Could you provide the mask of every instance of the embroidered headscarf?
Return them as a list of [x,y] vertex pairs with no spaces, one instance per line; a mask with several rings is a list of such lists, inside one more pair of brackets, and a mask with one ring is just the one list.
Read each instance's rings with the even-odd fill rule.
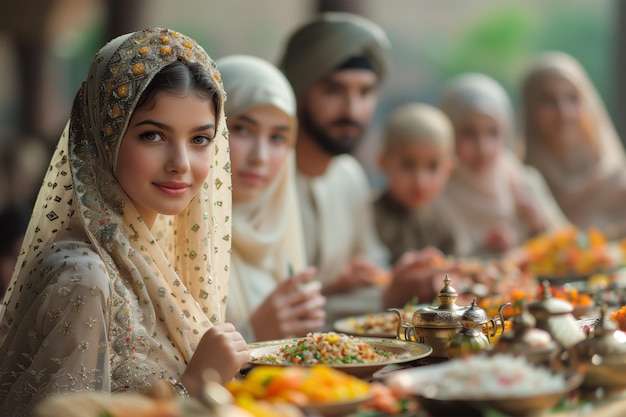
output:
[[[229,290],[228,319],[237,325],[248,320],[251,313],[289,272],[289,265],[296,272],[300,272],[305,265],[300,217],[295,186],[295,160],[293,148],[296,140],[297,126],[295,97],[291,86],[281,71],[268,62],[256,57],[244,55],[233,55],[217,60],[228,97],[225,109],[227,118],[232,119],[254,107],[272,105],[290,117],[289,154],[276,178],[261,195],[251,201],[233,204],[233,241]],[[242,333],[250,340],[254,335]]]
[[[14,381],[18,400],[31,377],[43,384],[48,377],[50,390],[117,389],[139,390],[149,383],[146,379],[182,373],[203,333],[215,323],[224,321],[230,260],[231,208],[230,172],[226,126],[223,111],[224,93],[216,66],[204,50],[193,40],[173,30],[154,28],[120,36],[107,43],[94,57],[86,79],[76,94],[69,121],[60,139],[39,193],[15,271],[0,313],[0,362],[6,373],[0,375],[0,394]],[[213,144],[210,172],[198,194],[179,215],[159,217],[150,231],[116,180],[114,173],[121,141],[138,100],[157,72],[175,61],[199,65],[214,82],[218,104],[216,111],[217,131]],[[49,321],[64,317],[82,318],[91,306],[89,297],[104,293],[105,311],[95,311],[91,319],[60,322],[58,332],[48,329]],[[43,311],[48,304],[54,305],[58,297],[74,297],[71,302],[57,302],[69,310]],[[57,254],[76,254],[55,261]],[[81,294],[81,285],[95,285]],[[105,330],[97,337],[94,328]]]
[[[561,52],[546,52],[537,56],[526,71],[522,84],[523,106],[522,110],[523,136],[526,142],[526,161],[542,173],[565,214],[576,224],[581,227],[597,226],[604,227],[625,218],[624,213],[626,178],[626,158],[623,146],[619,138],[601,99],[583,67],[571,56]],[[569,153],[577,156],[563,155],[554,155],[532,120],[530,108],[533,104],[531,94],[545,75],[557,75],[569,81],[578,90],[580,104],[587,116],[590,138],[580,136],[581,140],[591,140],[595,151],[589,151],[589,143],[567,148]]]
[[290,36],[279,65],[291,83],[297,96],[301,94],[310,86],[352,58],[367,59],[382,82],[389,70],[389,63],[390,43],[383,29],[373,22],[361,16],[343,12],[327,12],[321,14],[314,20],[302,26]]

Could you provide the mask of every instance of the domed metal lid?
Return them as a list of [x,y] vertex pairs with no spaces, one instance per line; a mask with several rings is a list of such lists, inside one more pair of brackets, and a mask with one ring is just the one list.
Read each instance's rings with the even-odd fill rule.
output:
[[467,327],[474,328],[483,324],[488,320],[486,312],[481,308],[477,306],[476,302],[476,298],[474,298],[470,307],[463,312],[461,319],[463,326]]
[[468,307],[461,307],[455,304],[457,293],[455,289],[450,286],[451,281],[447,275],[444,277],[444,286],[440,291],[438,296],[439,306],[431,306],[420,308],[413,313],[412,322],[414,326],[423,327],[461,327],[461,316]]
[[547,280],[543,282],[543,289],[541,299],[533,302],[528,305],[529,312],[537,319],[542,319],[549,316],[572,313],[574,309],[573,305],[565,300],[552,297],[550,284]]

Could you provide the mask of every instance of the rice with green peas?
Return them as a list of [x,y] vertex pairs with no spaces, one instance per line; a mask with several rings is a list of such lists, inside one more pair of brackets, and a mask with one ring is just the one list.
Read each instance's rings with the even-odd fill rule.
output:
[[264,355],[261,359],[272,364],[297,364],[304,365],[327,364],[373,364],[388,361],[397,358],[394,353],[378,349],[366,343],[359,341],[350,335],[332,332],[326,333],[309,333],[303,338],[294,343],[282,347],[275,353]]

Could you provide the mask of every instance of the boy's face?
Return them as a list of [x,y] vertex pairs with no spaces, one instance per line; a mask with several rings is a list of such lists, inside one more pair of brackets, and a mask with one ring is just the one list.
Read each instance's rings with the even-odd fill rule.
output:
[[422,207],[434,200],[440,193],[447,182],[452,166],[452,161],[448,151],[436,142],[423,142],[405,141],[397,144],[381,157],[381,168],[386,175],[390,192],[397,201],[409,209],[414,209]]

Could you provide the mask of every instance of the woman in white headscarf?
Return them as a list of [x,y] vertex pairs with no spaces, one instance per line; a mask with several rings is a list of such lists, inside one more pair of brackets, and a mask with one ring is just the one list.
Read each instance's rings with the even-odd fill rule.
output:
[[197,395],[203,384],[203,371],[208,368],[216,369],[223,383],[231,379],[248,358],[247,344],[231,323],[224,323],[230,255],[231,197],[227,134],[223,111],[224,91],[214,62],[196,42],[176,31],[154,28],[123,35],[107,43],[94,57],[86,79],[76,95],[69,120],[56,149],[33,210],[16,269],[0,310],[0,415],[29,415],[29,408],[49,394],[94,390],[103,392],[146,391],[160,380],[169,379],[177,393]]
[[287,79],[274,65],[257,57],[245,55],[234,55],[219,59],[218,63],[228,98],[225,108],[228,121],[233,191],[233,241],[227,319],[232,321],[248,341],[275,339],[304,335],[324,325],[324,298],[321,294],[321,283],[311,280],[316,271],[306,267],[304,247],[295,183],[294,148],[297,130],[296,107],[294,93]]
[[561,212],[536,172],[523,166],[512,150],[514,133],[513,116],[510,100],[501,85],[487,75],[470,73],[461,75],[449,82],[443,92],[440,106],[452,121],[455,131],[455,143],[457,164],[444,193],[444,201],[453,214],[470,244],[469,255],[493,255],[505,252],[517,246],[529,237],[544,230],[561,226],[566,223]]
[[602,101],[583,67],[573,57],[561,52],[547,52],[538,56],[527,70],[522,83],[523,106],[522,111],[523,135],[525,139],[527,163],[537,168],[545,178],[562,210],[574,224],[582,228],[597,227],[612,239],[626,236],[626,159],[623,147]]

